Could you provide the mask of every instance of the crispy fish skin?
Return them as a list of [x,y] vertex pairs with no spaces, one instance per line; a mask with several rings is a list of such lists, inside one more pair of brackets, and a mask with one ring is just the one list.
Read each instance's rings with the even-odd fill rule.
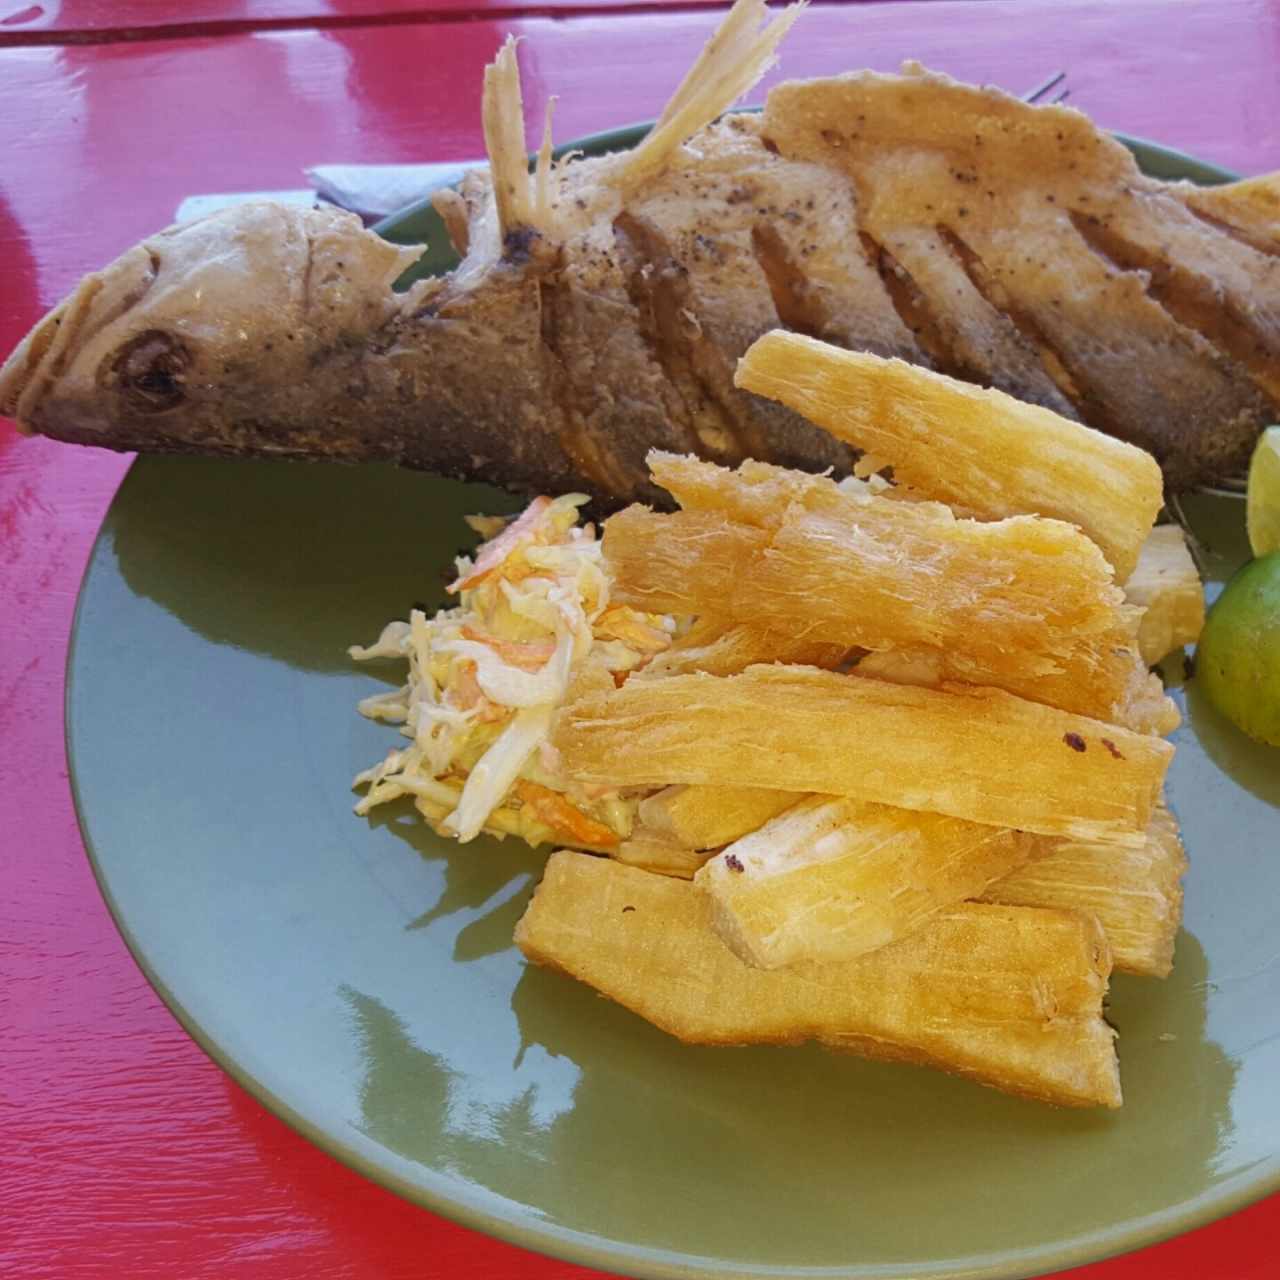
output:
[[[784,325],[827,334],[838,344],[928,361],[859,244],[853,191],[822,166],[781,159],[761,145],[756,118],[739,115],[711,125],[673,156],[664,174],[638,192],[626,210],[622,229],[653,292],[664,292],[673,311],[659,358],[674,366],[678,352],[685,354],[684,368],[672,372],[700,422],[696,451],[706,456],[738,460],[744,457],[770,458],[786,465],[848,467],[851,454],[845,445],[822,431],[811,437],[800,433],[793,413],[764,398],[737,396],[734,386],[734,365],[759,334]],[[802,455],[793,452],[797,437],[806,443]]]
[[902,77],[866,73],[775,88],[763,116],[718,118],[769,59],[794,12],[752,35],[764,5],[740,0],[700,66],[651,138],[629,157],[587,158],[553,170],[545,158],[528,193],[514,193],[523,167],[514,58],[485,83],[487,139],[504,200],[478,175],[446,207],[450,237],[467,251],[457,271],[397,296],[389,286],[411,259],[336,211],[249,204],[153,236],[89,278],[32,332],[0,371],[0,410],[29,432],[117,449],[398,463],[531,492],[589,487],[604,506],[661,499],[643,464],[651,445],[731,463],[748,456],[813,470],[850,468],[851,449],[788,409],[734,388],[731,370],[753,340],[779,326],[990,385],[1151,449],[1174,490],[1236,468],[1275,407],[1280,280],[1267,187],[1215,198],[1142,178],[1127,155],[1075,111],[1033,107],[911,68]]
[[[87,280],[29,336],[0,372],[0,408],[25,430],[76,443],[150,452],[389,462],[468,479],[485,479],[519,491],[570,491],[586,482],[606,504],[633,498],[664,500],[649,480],[644,455],[655,446],[736,460],[745,454],[740,445],[712,448],[687,406],[705,393],[699,380],[682,397],[659,353],[670,345],[660,330],[645,336],[641,306],[626,293],[623,256],[615,245],[581,250],[573,260],[535,231],[512,238],[474,286],[438,279],[396,296],[390,284],[417,255],[374,237],[350,214],[262,203],[227,210],[159,234]],[[848,467],[849,450],[797,415],[771,413],[771,455],[800,464]],[[745,424],[747,401],[732,389],[728,363],[723,378]]]
[[[1059,106],[1031,107],[996,90],[975,88],[908,63],[899,77],[868,72],[780,85],[768,95],[761,132],[785,157],[832,165],[855,183],[865,231],[891,249],[922,295],[925,309],[962,334],[977,330],[979,301],[1007,316],[1023,341],[1033,343],[1049,376],[1084,421],[1152,451],[1174,490],[1242,465],[1261,426],[1276,413],[1275,390],[1280,377],[1280,259],[1196,217],[1176,187],[1143,177],[1130,153],[1075,110]],[[1025,367],[1013,334],[992,332],[977,379],[1027,400],[1044,399],[1017,386]],[[959,376],[975,380],[967,351],[956,351]]]
[[[75,299],[46,318],[39,330],[57,334],[48,346],[37,340],[15,354],[0,379],[0,407],[27,429],[74,442],[162,452],[394,461],[460,475],[477,475],[502,455],[511,473],[567,487],[577,471],[542,422],[559,420],[540,352],[536,282],[522,266],[504,259],[490,272],[485,289],[456,294],[437,281],[401,297],[390,286],[417,252],[398,248],[365,231],[353,215],[263,203],[226,210],[158,234],[93,278],[93,300],[83,315]],[[467,424],[468,413],[505,430],[476,430]],[[424,403],[431,401],[431,429],[424,430]]]
[[932,1066],[1017,1095],[1061,1105],[1118,1107],[1122,1100],[1112,1030],[1101,1017],[1111,962],[1105,938],[1093,918],[1070,912],[964,904],[944,913],[926,930],[856,960],[771,972],[747,967],[712,932],[709,899],[687,882],[565,850],[551,855],[542,881],[516,930],[516,942],[528,960],[575,977],[685,1042],[716,1045],[817,1041],[871,1058]]
[[1189,183],[1175,184],[1170,191],[1194,213],[1225,232],[1266,253],[1271,253],[1280,248],[1280,174],[1268,174],[1210,188],[1197,187]]

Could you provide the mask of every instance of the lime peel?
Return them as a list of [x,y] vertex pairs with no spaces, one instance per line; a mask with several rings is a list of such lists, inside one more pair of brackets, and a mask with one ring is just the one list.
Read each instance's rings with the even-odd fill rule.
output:
[[1262,434],[1252,455],[1248,478],[1246,512],[1248,538],[1254,557],[1261,557],[1280,550],[1280,426],[1270,426]]
[[1207,698],[1218,710],[1253,739],[1280,747],[1280,550],[1249,562],[1229,581],[1210,612],[1197,647],[1195,670]]

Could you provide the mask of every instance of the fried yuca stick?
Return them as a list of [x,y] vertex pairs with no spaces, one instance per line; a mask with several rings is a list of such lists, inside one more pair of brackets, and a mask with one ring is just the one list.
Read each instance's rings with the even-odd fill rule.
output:
[[612,599],[618,603],[636,605],[641,599],[651,602],[653,613],[724,616],[724,610],[707,609],[709,602],[728,602],[744,575],[752,573],[769,540],[766,532],[736,523],[717,512],[679,512],[667,517],[635,504],[609,517],[603,528],[604,559],[613,580]]
[[1138,626],[1137,639],[1142,661],[1153,666],[1171,652],[1197,640],[1205,619],[1204,590],[1198,571],[1187,547],[1183,532],[1177,524],[1156,527],[1143,545],[1136,567],[1124,585],[1127,601],[1143,610]]
[[806,961],[827,962],[850,960],[911,934],[943,910],[981,894],[984,888],[1029,860],[1037,839],[1024,833],[932,813],[916,812],[844,798],[814,796],[800,802],[710,859],[693,879],[711,897],[715,931],[738,957],[757,968],[775,969]]
[[730,678],[695,674],[625,685],[579,698],[559,713],[552,736],[566,773],[584,783],[658,787],[676,783],[751,786],[846,796],[1024,830],[1139,846],[1174,748],[1165,741],[1016,698],[999,690],[956,687],[936,690],[799,667],[760,665]]
[[1166,977],[1172,969],[1175,938],[1181,922],[1183,893],[1180,881],[1188,866],[1175,819],[1162,805],[1155,811],[1142,848],[1124,849],[1090,842],[1042,840],[1048,851],[988,888],[980,900],[1007,904],[1077,910],[1094,914],[1108,937],[1116,969],[1144,976]]
[[804,798],[804,794],[757,787],[680,785],[668,787],[641,801],[638,810],[640,820],[648,829],[690,849],[717,849],[755,831]]
[[[972,652],[973,645],[929,646],[898,644],[863,659],[867,669],[898,680],[898,671],[925,668],[933,673],[912,682],[935,685],[951,680],[998,687],[1035,701],[1144,732],[1169,733],[1180,722],[1176,707],[1138,654],[1137,611],[1125,605],[1114,609],[1110,625],[1096,634],[1071,636],[1051,660],[1018,664]],[[824,510],[858,509],[856,497],[843,494],[831,480],[750,460],[733,471],[693,457],[652,451],[648,460],[655,480],[670,490],[687,512],[691,529],[722,514],[737,523],[776,533],[801,503]],[[695,568],[682,579],[681,596],[685,607],[756,608],[762,591],[768,609],[770,571],[740,567],[740,599],[699,592]],[[813,529],[810,572],[788,575],[797,594],[847,572],[836,543],[824,546]],[[779,633],[788,625],[808,642],[832,624],[848,632],[855,620],[828,620],[816,626],[810,614],[822,606],[811,593],[788,618],[770,615],[766,624]],[[643,544],[652,533],[638,521],[630,531],[636,545],[618,548],[617,571],[639,591],[647,585]],[[928,566],[918,565],[916,572],[926,581]],[[871,649],[870,634],[863,629],[863,644]],[[920,504],[945,515],[939,504]],[[786,656],[781,660],[803,662],[805,658]],[[715,585],[721,587],[727,574],[717,577]]]
[[901,503],[871,496],[816,491],[791,504],[773,535],[710,511],[681,511],[666,516],[632,506],[605,524],[603,546],[617,601],[653,611],[710,615],[824,641],[876,650],[933,646],[961,655],[989,674],[1038,675],[1055,669],[1054,658],[1115,625],[1123,598],[1097,548],[1077,530],[1060,522],[1025,516],[997,522],[958,520],[940,504]]
[[1149,671],[1139,655],[1136,622],[1126,620],[1101,636],[1081,642],[1071,653],[1059,658],[1057,671],[1028,676],[1004,675],[994,679],[980,666],[944,649],[898,650],[867,654],[856,664],[859,675],[938,688],[948,682],[989,683],[1028,700],[1119,725],[1140,733],[1168,734],[1178,727],[1181,718],[1176,705],[1165,693],[1160,679]]
[[744,623],[732,623],[708,616],[699,619],[669,647],[632,675],[631,679],[650,679],[697,671],[718,675],[734,674],[756,663],[777,662],[816,666],[828,669],[839,666],[849,654],[849,646]]
[[719,511],[739,522],[775,531],[791,503],[799,501],[839,501],[839,495],[883,497],[887,500],[903,500],[951,512],[958,517],[970,518],[975,514],[958,505],[933,502],[913,491],[894,486],[877,475],[864,479],[850,476],[837,483],[827,475],[802,472],[748,458],[732,470],[690,454],[683,455],[652,448],[646,458],[653,480],[671,493],[685,510]]
[[753,609],[761,621],[804,626],[812,634],[874,650],[931,647],[969,665],[974,683],[1046,675],[1095,635],[1113,626],[1121,596],[1102,574],[1103,561],[1095,546],[1068,525],[1023,515],[993,524],[954,520],[948,511],[931,520],[932,529],[918,534],[903,527],[939,509],[869,497],[864,502],[883,511],[910,513],[910,521],[893,521],[869,546],[858,521],[837,508],[803,512],[796,503],[749,580],[739,581],[733,601],[736,609]]
[[651,873],[690,880],[711,855],[710,850],[699,850],[678,843],[667,834],[639,826],[631,836],[609,852],[609,856],[622,863]]
[[962,903],[911,937],[853,961],[772,972],[750,968],[735,957],[710,930],[710,901],[691,884],[563,850],[549,858],[544,876],[514,935],[526,958],[575,977],[685,1042],[708,1044],[791,1043],[812,1039],[870,1057],[930,1065],[1016,1094],[1064,1105],[1118,1107],[1121,1097],[1112,1033],[1100,1014],[1111,965],[1105,939],[1095,921],[1082,914]]
[[839,486],[827,476],[816,475],[750,459],[732,469],[708,462],[692,454],[682,455],[655,449],[648,452],[646,460],[653,480],[672,494],[684,510],[720,513],[739,523],[773,531],[780,527],[790,506],[812,494],[839,495]]
[[[886,571],[876,587],[843,552],[848,531],[811,520],[798,531],[782,528],[772,549],[761,553],[761,531],[730,523],[714,512],[691,511],[662,516],[633,506],[606,525],[605,550],[619,600],[653,612],[700,613],[710,628],[726,633],[717,644],[686,649],[680,642],[646,668],[647,678],[697,669],[729,675],[757,661],[774,660],[832,667],[853,647],[881,650],[886,672],[898,669],[903,660],[929,663],[937,675],[928,684],[951,680],[996,687],[1051,706],[1147,732],[1168,732],[1178,724],[1177,710],[1138,658],[1132,629],[1118,608],[1115,624],[1096,635],[1077,635],[1069,624],[1042,625],[1040,643],[1028,642],[1032,624],[1023,628],[1024,647],[1005,647],[1018,639],[1015,625],[994,615],[998,605],[976,593],[964,595],[958,579],[935,588],[940,600],[931,601],[928,562],[918,561],[915,594],[909,584],[895,592],[896,575]],[[710,610],[731,611],[754,621],[720,621]],[[732,548],[735,529],[741,533],[738,548]]]
[[[1140,733],[1169,734],[1182,722],[1176,704],[1165,693],[1161,680],[1151,672],[1138,651],[1137,620],[1127,607],[1115,625],[1100,635],[1082,640],[1072,651],[1060,657],[1057,671],[1029,677],[1012,676],[999,682],[999,686],[1024,698],[1124,726]],[[943,678],[981,683],[982,670],[965,670],[964,665],[950,655]]]
[[1162,503],[1162,476],[1156,460],[1145,451],[996,390],[984,390],[898,360],[838,348],[798,334],[775,330],[758,339],[738,364],[735,384],[778,401],[894,468],[894,479],[928,497],[957,504],[990,519],[1033,512],[1077,524],[1099,545],[1121,579],[1130,574]]

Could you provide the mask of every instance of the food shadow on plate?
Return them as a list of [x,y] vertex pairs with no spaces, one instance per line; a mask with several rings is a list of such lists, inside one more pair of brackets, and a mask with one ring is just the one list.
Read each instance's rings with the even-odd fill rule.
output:
[[[794,1228],[796,1257],[804,1257],[803,1225],[818,1205],[835,1214],[854,1197],[873,1210],[862,1218],[886,1223],[885,1239],[860,1242],[876,1260],[890,1260],[899,1234],[891,1225],[901,1210],[901,1186],[884,1172],[910,1163],[917,1184],[911,1192],[962,1237],[965,1215],[988,1211],[986,1247],[1030,1248],[1017,1225],[1045,1196],[1044,1161],[1053,1160],[1053,1199],[1062,1236],[1154,1212],[1194,1195],[1232,1138],[1230,1102],[1237,1066],[1206,1034],[1206,956],[1196,937],[1182,932],[1175,976],[1164,982],[1119,976],[1114,983],[1110,1017],[1119,1028],[1125,1107],[1118,1113],[1054,1109],[1002,1095],[930,1070],[860,1060],[813,1047],[731,1049],[684,1046],[582,985],[549,970],[526,968],[511,998],[523,1044],[575,1062],[581,1072],[573,1103],[550,1127],[547,1160],[553,1170],[572,1164],[572,1155],[605,1131],[618,1159],[601,1161],[578,1181],[572,1227],[599,1221],[640,1187],[662,1186],[681,1211],[669,1218],[654,1204],[655,1244],[681,1248],[680,1223],[692,1213],[704,1232],[723,1231],[718,1247],[740,1257],[747,1223],[764,1222],[756,1247],[772,1256]],[[966,1151],[976,1151],[971,1199],[943,1195],[943,1186]],[[1099,1165],[1132,1167],[1131,1185],[1117,1202],[1114,1180],[1097,1178]],[[989,1161],[1003,1166],[998,1216],[981,1168]],[[662,1134],[679,1133],[683,1163],[675,1169]],[[725,1207],[725,1170],[733,1170],[733,1210]],[[626,1105],[618,1105],[619,1079],[635,1092]],[[687,1152],[707,1152],[704,1168]]]
[[1203,751],[1223,773],[1264,803],[1280,809],[1280,749],[1253,741],[1216,709],[1204,694],[1202,685],[1193,674],[1185,687],[1185,712],[1196,739]]
[[[350,644],[372,642],[387,621],[407,617],[411,606],[440,607],[455,554],[477,542],[462,520],[466,514],[509,512],[519,500],[483,485],[467,485],[389,466],[156,457],[135,461],[103,526],[126,585],[138,595],[156,602],[206,639],[271,657],[298,669],[329,672],[359,670],[345,652]],[[379,662],[366,668],[373,678],[384,677],[391,668]]]
[[[408,931],[425,930],[446,919],[457,930],[452,958],[462,962],[479,959],[511,948],[514,927],[523,912],[547,857],[546,849],[534,849],[515,837],[501,840],[485,835],[464,846],[437,835],[415,810],[410,799],[403,798],[374,809],[365,820],[371,828],[393,834],[439,871],[439,895],[404,926]],[[453,919],[461,914],[468,919],[464,925]]]
[[[929,1070],[863,1061],[813,1047],[728,1049],[683,1046],[588,988],[551,971],[528,967],[515,982],[510,1001],[521,1047],[514,1059],[419,1033],[375,995],[343,989],[364,1055],[355,1128],[396,1154],[533,1208],[548,1222],[622,1241],[770,1264],[906,1263],[917,1260],[915,1234],[903,1227],[903,1177],[911,1175],[910,1201],[930,1205],[932,1239],[977,1252],[1043,1246],[1047,1229],[1060,1241],[1161,1210],[1192,1196],[1232,1142],[1231,1095],[1237,1066],[1205,1035],[1206,961],[1196,937],[1182,933],[1175,976],[1166,983],[1122,977],[1114,983],[1112,1017],[1120,1029],[1126,1104],[1120,1113],[1058,1110],[1008,1097]],[[862,1233],[843,1255],[813,1256],[814,1221],[841,1222],[856,1199]]]

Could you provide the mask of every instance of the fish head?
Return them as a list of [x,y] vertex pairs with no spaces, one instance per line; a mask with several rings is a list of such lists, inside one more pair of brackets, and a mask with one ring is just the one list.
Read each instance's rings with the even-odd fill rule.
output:
[[211,424],[229,428],[251,408],[250,398],[276,388],[304,385],[308,370],[335,345],[363,340],[399,311],[400,301],[390,286],[422,250],[395,246],[366,230],[350,213],[263,201],[234,206],[147,238],[101,271],[86,276],[67,299],[43,318],[0,370],[0,412],[15,418],[21,429],[113,448],[154,447],[159,439],[180,450],[185,439],[208,440]]

